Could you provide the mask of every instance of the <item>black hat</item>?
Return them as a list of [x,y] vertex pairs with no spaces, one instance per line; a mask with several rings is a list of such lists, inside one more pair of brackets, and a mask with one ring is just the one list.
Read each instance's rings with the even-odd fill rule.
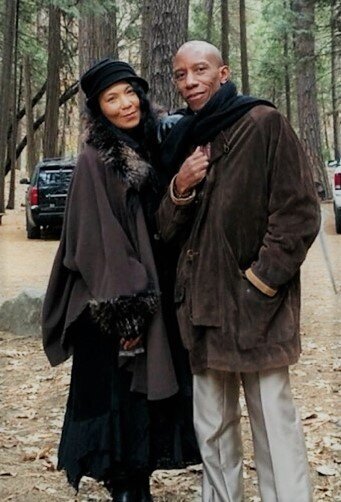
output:
[[113,60],[109,58],[105,58],[96,63],[83,74],[80,79],[80,85],[87,98],[87,105],[91,107],[95,100],[101,92],[113,84],[120,81],[135,81],[139,83],[145,92],[148,92],[149,87],[147,82],[142,78],[137,76],[133,68],[128,63],[121,61]]

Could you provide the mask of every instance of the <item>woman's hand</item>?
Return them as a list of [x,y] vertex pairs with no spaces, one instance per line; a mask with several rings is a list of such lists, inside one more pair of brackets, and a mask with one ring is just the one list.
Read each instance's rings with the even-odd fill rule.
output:
[[142,335],[137,338],[131,339],[132,340],[127,340],[123,338],[121,339],[120,344],[122,349],[127,351],[132,350],[137,347],[141,343],[142,337]]

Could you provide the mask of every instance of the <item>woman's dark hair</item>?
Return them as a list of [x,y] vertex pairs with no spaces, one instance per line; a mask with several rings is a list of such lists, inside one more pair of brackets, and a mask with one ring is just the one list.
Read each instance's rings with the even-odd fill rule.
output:
[[129,82],[139,98],[140,102],[141,116],[140,129],[140,135],[144,138],[145,146],[151,159],[156,163],[158,163],[158,155],[159,147],[157,137],[157,122],[156,117],[152,109],[149,101],[147,97],[145,92],[138,82],[134,81]]

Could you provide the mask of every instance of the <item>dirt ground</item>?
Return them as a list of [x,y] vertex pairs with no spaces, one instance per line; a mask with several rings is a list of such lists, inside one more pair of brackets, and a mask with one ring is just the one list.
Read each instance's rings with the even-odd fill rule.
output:
[[[55,368],[50,367],[42,351],[39,334],[35,337],[20,337],[7,333],[0,332],[0,501],[32,502],[77,501],[109,501],[106,490],[90,479],[83,479],[78,497],[67,484],[63,473],[55,471],[57,448],[69,383],[70,362]],[[334,293],[322,249],[320,236],[315,242],[302,269],[302,332],[303,354],[299,363],[291,369],[294,395],[302,416],[314,489],[314,501],[341,501],[340,475],[341,449],[340,389],[341,275],[341,236],[334,233],[332,204],[322,204],[324,219],[323,241],[329,255],[339,294]],[[1,297],[8,298],[15,296],[25,288],[45,289],[58,241],[51,237],[37,241],[28,241],[25,236],[24,221],[24,209],[20,206],[22,191],[18,193],[18,209],[7,213],[0,228],[0,257],[2,265]],[[191,469],[175,471],[157,471],[153,477],[152,489],[156,502],[198,502],[200,498],[201,468],[197,466]],[[257,480],[252,457],[252,444],[244,405],[243,422],[245,453],[245,500],[252,502],[260,501],[257,490]]]

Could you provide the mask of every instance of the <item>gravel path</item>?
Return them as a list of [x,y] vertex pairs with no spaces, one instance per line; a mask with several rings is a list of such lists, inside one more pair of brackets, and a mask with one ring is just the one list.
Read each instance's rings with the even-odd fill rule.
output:
[[[9,333],[0,333],[0,500],[21,502],[88,501],[104,501],[109,500],[104,489],[89,479],[84,479],[77,499],[72,489],[68,487],[63,474],[55,470],[56,452],[68,388],[70,366],[69,362],[56,368],[50,368],[42,351],[40,340],[34,337],[15,337]],[[340,368],[341,294],[334,295],[322,250],[319,237],[314,244],[302,269],[303,295],[302,324],[303,355],[299,364],[291,369],[293,388],[297,403],[301,410],[307,441],[309,458],[314,485],[315,501],[341,501],[341,492],[339,482],[341,423],[339,416],[340,390]],[[46,240],[28,241],[25,234],[24,211],[20,206],[18,210],[7,213],[0,228],[0,260],[5,265],[1,270],[2,297],[8,298],[17,295],[23,288],[45,289],[58,241],[52,238]],[[200,498],[200,469],[169,472],[157,471],[153,478],[153,492],[157,502],[198,502]],[[331,204],[322,204],[325,219],[324,237],[339,292],[341,289],[341,236],[335,234]],[[245,454],[245,473],[246,501],[255,502],[259,501],[247,418],[244,410],[243,419]]]

